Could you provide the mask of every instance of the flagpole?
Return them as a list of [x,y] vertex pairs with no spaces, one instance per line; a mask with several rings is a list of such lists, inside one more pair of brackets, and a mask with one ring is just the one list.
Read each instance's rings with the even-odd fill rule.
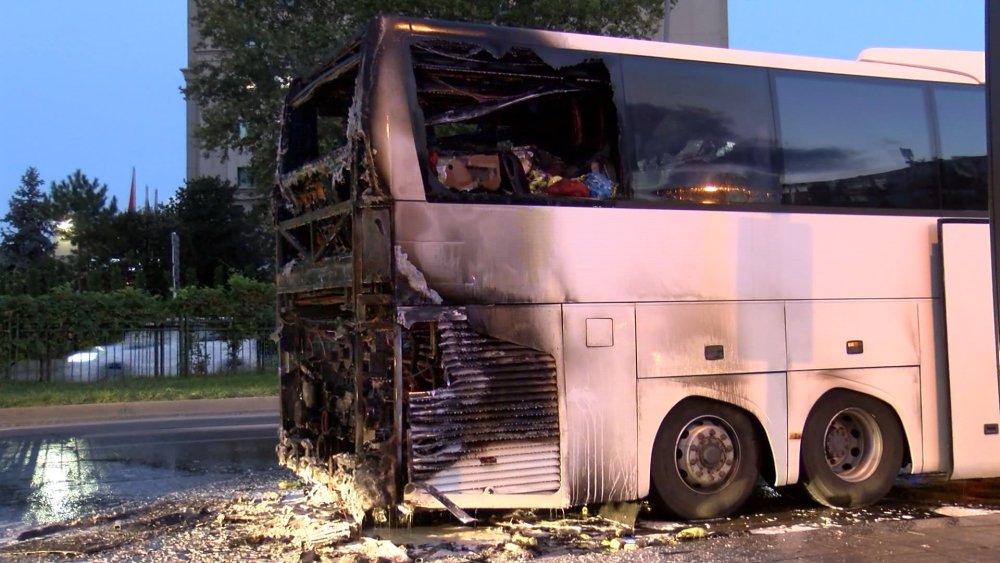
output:
[[135,212],[135,193],[136,175],[135,166],[133,166],[132,169],[128,207],[128,212]]

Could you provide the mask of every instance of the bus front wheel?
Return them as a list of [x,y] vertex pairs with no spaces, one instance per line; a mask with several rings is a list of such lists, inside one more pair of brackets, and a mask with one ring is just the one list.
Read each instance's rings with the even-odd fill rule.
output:
[[702,519],[726,516],[741,507],[752,492],[759,474],[757,441],[750,418],[743,412],[727,404],[707,400],[693,399],[681,403],[663,421],[654,443],[651,477],[659,504],[674,515],[684,519]]
[[874,504],[888,493],[902,464],[904,436],[899,422],[891,408],[883,402],[862,394],[841,390],[833,390],[823,397],[808,416],[802,437],[801,485],[812,499],[821,504],[836,508],[854,508]]

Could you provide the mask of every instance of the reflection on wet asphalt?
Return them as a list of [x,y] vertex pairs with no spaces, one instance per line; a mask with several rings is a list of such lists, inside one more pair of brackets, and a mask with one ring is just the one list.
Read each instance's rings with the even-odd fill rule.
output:
[[55,428],[13,429],[0,430],[0,541],[13,535],[20,528],[47,524],[122,505],[128,502],[152,499],[274,467],[277,420],[276,414],[249,415],[144,421],[126,421]]

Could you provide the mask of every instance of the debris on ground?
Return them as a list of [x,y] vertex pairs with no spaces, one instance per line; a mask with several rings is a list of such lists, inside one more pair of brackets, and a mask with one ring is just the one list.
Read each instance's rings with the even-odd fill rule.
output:
[[327,489],[274,478],[256,487],[244,487],[236,493],[218,490],[213,494],[186,494],[28,530],[9,543],[0,543],[0,559],[71,561],[129,561],[145,559],[149,553],[158,553],[158,559],[200,561],[260,560],[297,562],[320,561],[396,562],[419,561],[509,561],[551,557],[622,552],[705,537],[704,529],[659,525],[636,534],[636,528],[582,511],[518,511],[480,515],[477,527],[459,526],[444,513],[430,526],[377,522],[377,527],[362,528],[352,507],[345,507]]

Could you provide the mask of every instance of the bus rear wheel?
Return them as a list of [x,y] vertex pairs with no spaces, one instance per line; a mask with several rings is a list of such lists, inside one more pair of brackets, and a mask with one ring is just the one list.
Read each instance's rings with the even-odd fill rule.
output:
[[812,499],[821,504],[836,508],[854,508],[870,505],[882,499],[889,491],[902,464],[904,435],[895,414],[888,405],[871,397],[843,390],[834,390],[825,395],[813,409],[806,421],[802,439],[802,473],[801,486]]
[[752,492],[759,475],[757,441],[750,418],[740,410],[720,402],[694,399],[681,403],[663,421],[654,443],[651,478],[659,504],[669,512],[683,519],[702,519],[726,516],[740,508]]

